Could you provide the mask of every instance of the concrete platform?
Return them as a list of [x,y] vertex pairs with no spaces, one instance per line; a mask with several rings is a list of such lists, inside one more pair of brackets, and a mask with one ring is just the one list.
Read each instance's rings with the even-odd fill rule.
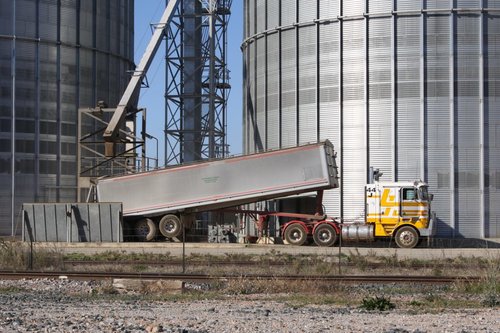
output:
[[363,246],[351,245],[327,248],[312,246],[300,246],[265,244],[229,244],[195,243],[172,243],[161,242],[147,243],[33,243],[35,249],[43,249],[65,253],[74,253],[93,254],[109,251],[113,252],[134,253],[169,254],[173,256],[180,257],[184,254],[188,256],[193,254],[210,255],[246,254],[263,255],[270,254],[311,255],[326,255],[336,256],[340,253],[344,255],[351,255],[396,257],[402,259],[408,258],[437,259],[463,257],[476,257],[496,259],[500,259],[500,248],[499,243],[489,241],[481,247],[451,247],[403,249],[393,247],[387,247],[388,243],[383,242],[386,246],[382,248],[377,242],[375,247],[365,243]]

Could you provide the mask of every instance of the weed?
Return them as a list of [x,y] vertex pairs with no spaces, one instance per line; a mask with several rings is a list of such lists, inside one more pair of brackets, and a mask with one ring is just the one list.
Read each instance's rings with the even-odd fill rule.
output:
[[495,307],[500,305],[500,261],[497,259],[491,259],[484,263],[487,267],[482,278],[479,281],[455,283],[453,287],[456,292],[479,296],[482,298],[481,305],[488,307]]
[[427,293],[429,294],[425,295],[424,300],[428,303],[434,303],[438,301],[439,299],[440,298],[433,293]]
[[395,308],[395,304],[394,304],[388,299],[384,297],[380,297],[376,296],[377,297],[364,298],[360,307],[363,309],[370,311],[378,310],[379,311],[386,311],[391,310]]
[[500,298],[495,294],[487,294],[481,302],[482,305],[486,307],[496,307],[500,306]]
[[28,268],[37,269],[48,269],[59,270],[64,267],[63,260],[63,256],[60,250],[56,246],[52,249],[40,249],[30,250],[30,247],[25,243],[21,242],[0,240],[0,269],[20,270],[24,270]]
[[493,307],[500,306],[500,260],[489,260],[489,267],[486,273],[484,280],[485,285],[483,295],[484,298],[482,304],[488,307]]
[[362,256],[359,252],[358,248],[355,249],[356,253],[353,253],[351,250],[349,256],[348,261],[352,263],[359,269],[362,271],[364,271],[367,269],[369,262],[366,256]]
[[33,253],[32,264],[33,262],[33,268],[40,269],[44,269],[51,270],[49,269],[58,270],[64,270],[64,256],[61,250],[56,246],[52,247],[54,248],[48,249],[36,249]]
[[27,248],[22,246],[17,242],[8,242],[0,239],[0,268],[5,269],[14,269],[25,268],[28,261],[29,256],[29,252]]
[[432,270],[432,275],[437,277],[442,276],[443,276],[443,271],[441,267],[435,266],[434,266]]
[[324,263],[322,264],[320,264],[316,265],[316,269],[315,272],[319,275],[327,275],[331,274],[334,267],[332,264]]
[[134,265],[133,270],[136,272],[144,272],[148,270],[148,266],[146,265],[141,264],[139,265]]
[[102,283],[99,288],[95,289],[92,290],[92,294],[93,296],[100,295],[117,295],[118,293],[118,291],[114,288],[112,279],[110,280]]
[[252,255],[247,254],[233,253],[225,253],[224,256],[225,256],[224,260],[227,261],[231,262],[238,261],[249,261],[252,259]]
[[401,266],[401,262],[400,262],[396,251],[390,256],[381,258],[382,262],[383,262],[390,267],[399,267]]
[[80,253],[72,253],[64,255],[64,260],[85,261],[90,261],[88,262],[97,261],[114,261],[118,262],[123,261],[168,261],[173,259],[173,255],[172,257],[169,251],[163,254],[141,253],[128,253],[123,250],[121,251],[107,251],[91,255],[87,255]]
[[424,305],[424,303],[420,301],[413,300],[409,302],[409,305],[415,307],[423,307]]
[[8,286],[6,287],[0,287],[0,294],[4,294],[17,293],[26,292],[27,290],[21,287],[13,286]]

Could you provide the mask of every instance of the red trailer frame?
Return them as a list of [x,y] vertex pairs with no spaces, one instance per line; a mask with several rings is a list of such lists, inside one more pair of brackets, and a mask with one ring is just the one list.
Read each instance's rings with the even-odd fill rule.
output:
[[299,246],[303,245],[311,237],[318,246],[333,246],[337,241],[341,233],[341,229],[338,221],[330,218],[324,214],[322,202],[323,196],[323,190],[317,191],[316,204],[316,214],[309,214],[270,211],[246,210],[235,209],[237,210],[223,210],[227,211],[255,216],[259,237],[265,236],[270,216],[293,218],[293,220],[286,222],[280,227],[282,236],[285,243]]

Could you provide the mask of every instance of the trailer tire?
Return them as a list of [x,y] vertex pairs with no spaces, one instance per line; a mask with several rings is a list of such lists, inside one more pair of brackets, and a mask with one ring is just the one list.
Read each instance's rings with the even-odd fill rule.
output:
[[403,248],[413,248],[418,244],[419,240],[419,235],[416,229],[410,226],[403,226],[397,230],[395,237],[395,241],[398,247]]
[[139,241],[151,241],[156,238],[156,237],[158,233],[158,228],[155,222],[152,220],[148,218],[143,218],[136,222],[134,226],[134,235],[138,240]]
[[285,229],[284,236],[285,240],[287,244],[300,246],[304,244],[306,242],[307,238],[307,233],[305,229],[301,224],[297,223],[292,223]]
[[315,231],[314,229],[313,237],[315,244],[321,247],[330,247],[334,245],[337,240],[337,233],[334,228],[334,227],[327,223],[323,223],[316,227]]
[[164,216],[163,216],[159,223],[159,229],[161,234],[166,237],[172,238],[176,237],[180,235],[182,231],[182,225],[180,220],[179,217],[173,214],[168,214]]

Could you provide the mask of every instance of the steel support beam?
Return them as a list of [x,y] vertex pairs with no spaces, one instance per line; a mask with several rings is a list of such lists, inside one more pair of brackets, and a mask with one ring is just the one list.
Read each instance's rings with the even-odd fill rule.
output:
[[[224,157],[227,153],[226,140],[226,117],[227,99],[230,88],[226,57],[227,41],[227,27],[232,0],[182,0],[167,31],[167,87],[165,95],[165,143],[165,165],[173,165],[185,162],[203,159]],[[189,44],[187,32],[187,26],[193,35],[199,36],[199,40],[195,45]],[[172,80],[176,85],[169,84]]]
[[455,42],[456,44],[455,35],[455,15],[452,11],[449,15],[449,33],[450,37],[449,54],[449,100],[449,128],[450,152],[449,150],[450,158],[450,201],[450,225],[453,230],[451,235],[455,238],[457,227],[455,218],[456,214],[456,203],[457,199],[456,179],[456,148],[455,125],[456,118],[455,105]]
[[165,10],[159,23],[155,27],[153,35],[140,62],[134,72],[110,122],[103,135],[106,142],[105,156],[115,156],[115,144],[119,139],[119,129],[123,122],[127,112],[137,95],[143,79],[146,74],[163,39],[164,35],[164,30],[171,20],[174,12],[180,0],[170,0]]
[[[486,206],[486,192],[487,190],[485,182],[486,151],[485,132],[486,115],[485,110],[485,99],[486,97],[484,84],[485,80],[485,41],[486,35],[484,30],[485,28],[484,19],[485,13],[482,11],[479,17],[479,34],[480,38],[479,43],[480,43],[479,50],[479,149],[480,147],[479,155],[479,178],[480,196],[479,201],[480,225],[480,237],[484,238],[489,236],[489,224],[487,227]],[[486,0],[481,0],[481,7],[484,8]]]

